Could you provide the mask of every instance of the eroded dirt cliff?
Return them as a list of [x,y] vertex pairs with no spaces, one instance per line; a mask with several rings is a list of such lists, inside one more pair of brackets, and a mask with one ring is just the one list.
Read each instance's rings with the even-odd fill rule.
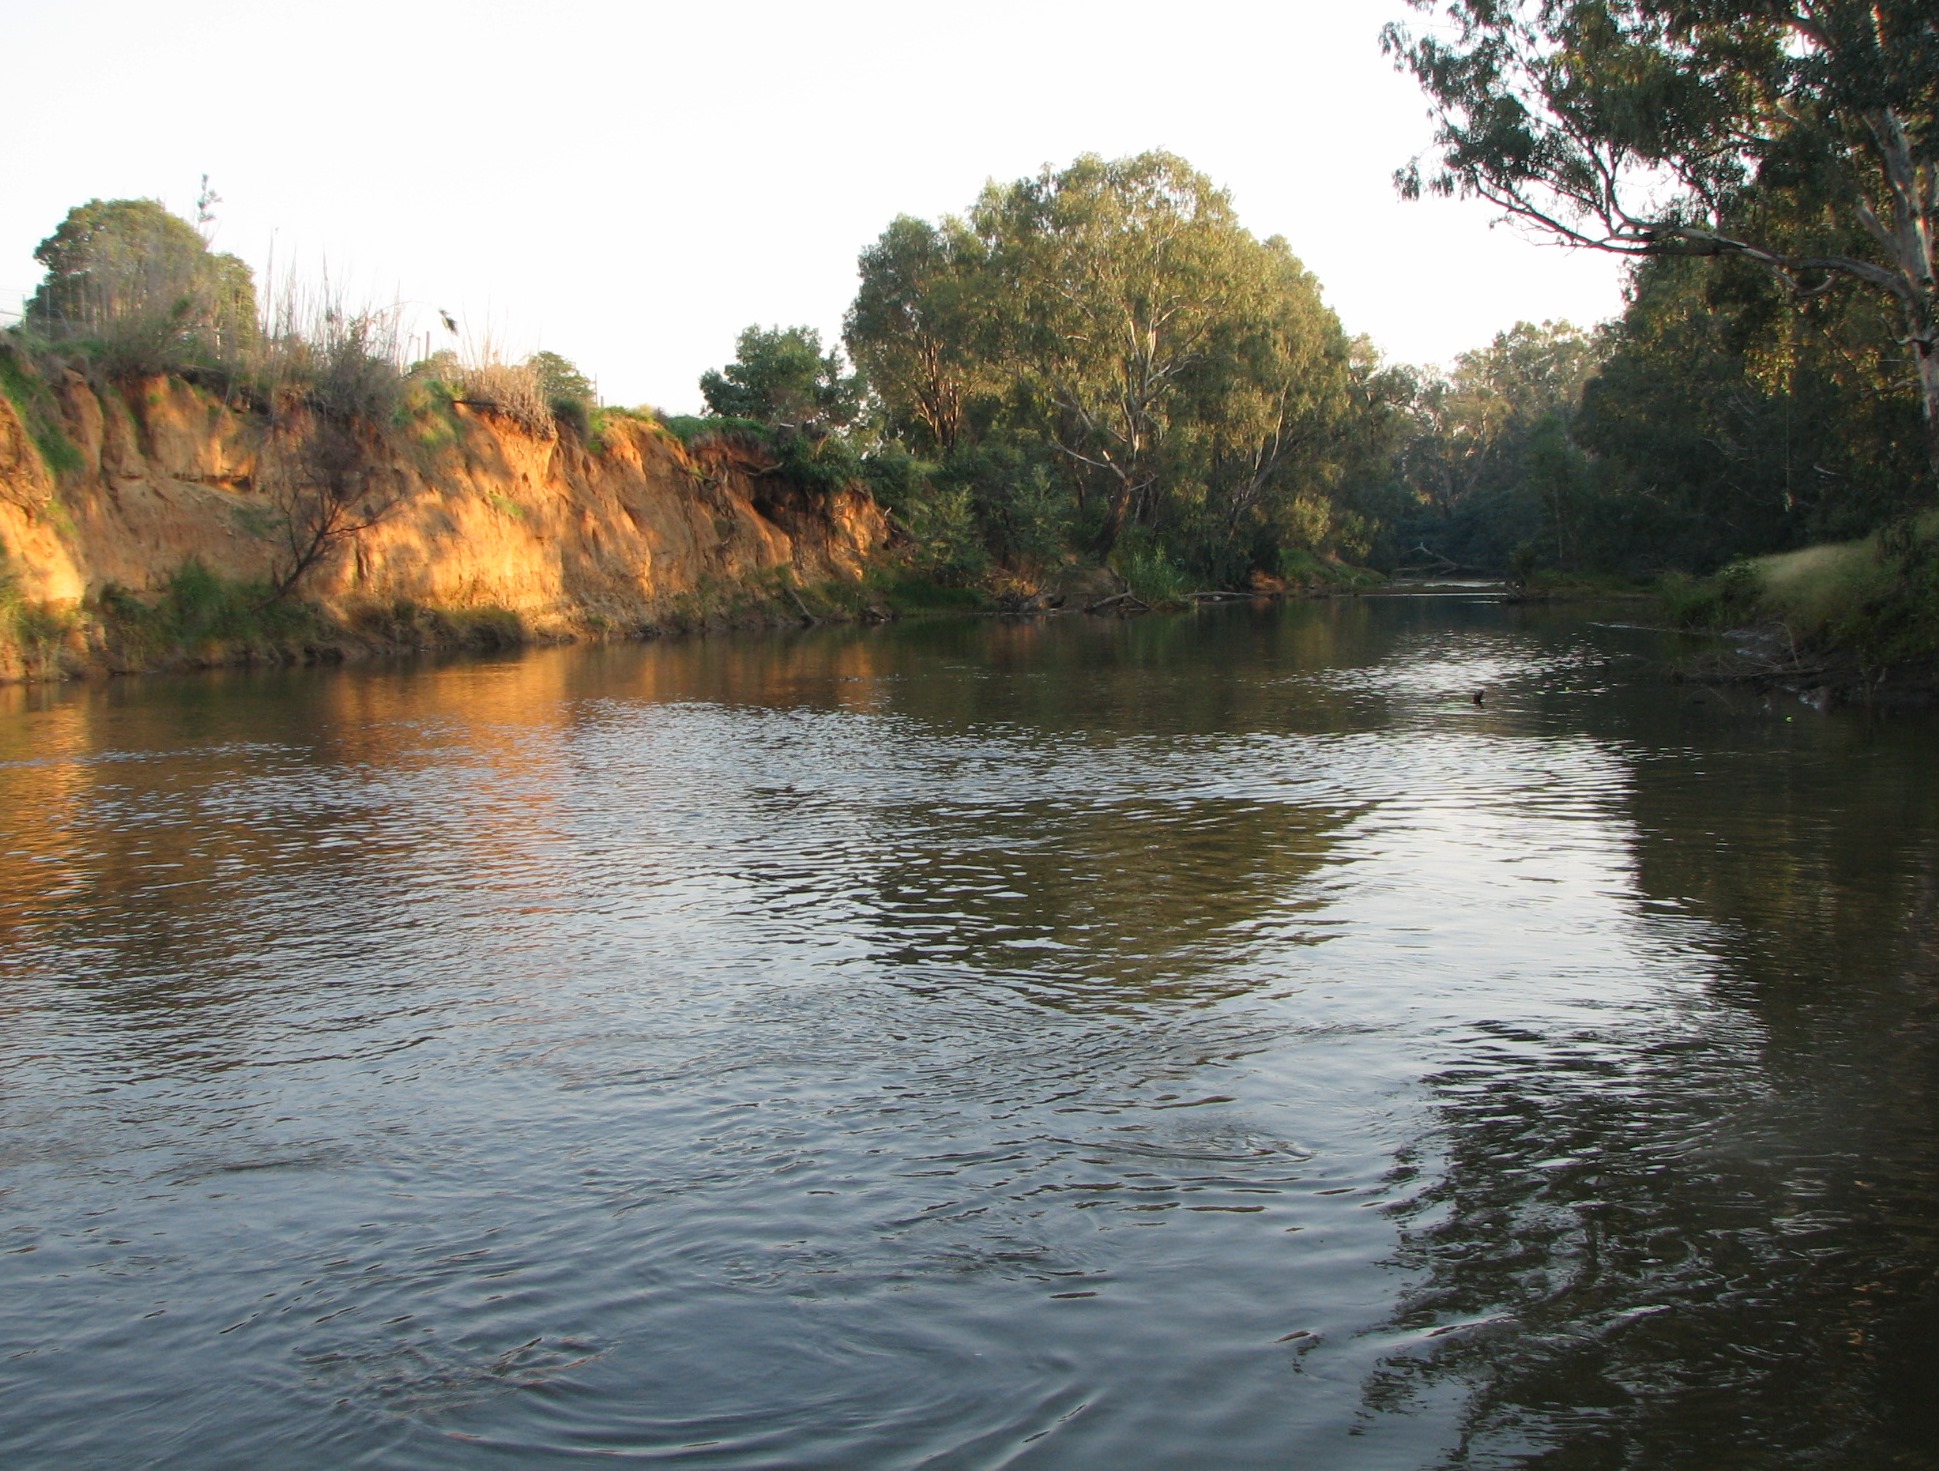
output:
[[[790,484],[758,454],[726,445],[691,451],[656,423],[615,416],[590,446],[569,429],[545,437],[479,407],[442,401],[382,427],[356,430],[355,512],[378,511],[369,527],[334,539],[293,590],[343,642],[394,623],[398,608],[494,613],[528,638],[637,633],[769,603],[788,607],[799,588],[858,582],[888,537],[884,515],[863,490],[809,491]],[[98,629],[102,599],[154,597],[191,563],[232,582],[274,583],[291,569],[290,506],[305,470],[301,416],[272,423],[175,377],[98,385],[71,371],[37,386],[31,403],[0,393],[0,566],[13,607],[37,609],[42,628],[64,629],[66,665],[113,665]],[[33,672],[34,656],[17,643],[0,677]]]

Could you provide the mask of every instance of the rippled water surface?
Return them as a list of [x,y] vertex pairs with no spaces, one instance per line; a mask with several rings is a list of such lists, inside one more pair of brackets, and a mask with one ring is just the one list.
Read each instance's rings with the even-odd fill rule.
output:
[[497,662],[193,677],[0,694],[0,1460],[8,1467],[549,1467],[627,1459],[679,1467],[1828,1467],[1939,1464],[1939,744],[1939,726],[1679,688],[1652,673],[1656,635],[1457,599],[1368,600],[1137,622],[953,623],[537,653]]

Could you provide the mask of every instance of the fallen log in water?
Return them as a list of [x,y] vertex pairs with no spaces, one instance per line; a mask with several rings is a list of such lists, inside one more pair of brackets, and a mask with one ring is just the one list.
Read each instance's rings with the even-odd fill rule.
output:
[[1087,613],[1097,613],[1109,611],[1121,613],[1134,612],[1149,612],[1152,608],[1134,593],[1127,591],[1100,600],[1087,605],[1084,610]]

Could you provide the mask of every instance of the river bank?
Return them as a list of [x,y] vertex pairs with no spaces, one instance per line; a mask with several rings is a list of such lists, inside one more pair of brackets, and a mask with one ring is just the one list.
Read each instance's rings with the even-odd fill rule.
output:
[[504,412],[430,382],[409,384],[389,423],[337,423],[300,402],[255,405],[178,374],[119,379],[0,346],[0,683],[233,666],[340,663],[393,655],[642,638],[710,629],[884,620],[912,614],[977,612],[1029,616],[1067,609],[1118,615],[1187,609],[1211,600],[1342,595],[1380,585],[1380,576],[1329,558],[1305,557],[1283,577],[1256,577],[1246,592],[1193,592],[1173,569],[1131,566],[1130,575],[1076,558],[1026,576],[993,568],[967,583],[941,581],[911,565],[892,520],[862,482],[802,484],[766,437],[668,424],[648,413],[602,410],[597,425]]
[[334,424],[300,404],[253,407],[171,374],[123,381],[35,363],[9,350],[0,390],[0,679],[34,679],[232,663],[325,661],[428,648],[488,647],[635,636],[690,627],[887,615],[892,588],[880,576],[892,530],[866,490],[794,485],[759,450],[721,438],[683,442],[652,418],[613,413],[590,435],[564,423],[538,425],[428,389],[409,397],[389,423]]
[[1719,633],[1725,642],[1716,650],[1691,662],[1684,676],[1696,682],[1745,684],[1795,693],[1811,704],[1930,705],[1939,699],[1939,516],[1929,515],[1890,539],[1884,534],[1734,562],[1707,579],[1669,578],[1662,584],[1661,600],[1669,620],[1682,628]]

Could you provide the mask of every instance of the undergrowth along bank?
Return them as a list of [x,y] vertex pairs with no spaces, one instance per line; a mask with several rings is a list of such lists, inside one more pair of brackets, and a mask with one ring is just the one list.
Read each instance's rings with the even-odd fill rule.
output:
[[1733,562],[1706,579],[1668,578],[1660,592],[1671,621],[1685,628],[1736,633],[1742,673],[1796,682],[1814,681],[1848,699],[1871,699],[1900,691],[1939,692],[1939,513],[1930,513],[1916,521],[1862,538]]
[[63,605],[22,599],[15,576],[0,573],[0,676],[29,681],[55,680],[86,675],[155,672],[238,665],[307,664],[416,649],[492,649],[513,647],[534,641],[520,616],[507,609],[439,610],[404,602],[358,606],[337,617],[313,603],[280,596],[269,581],[224,578],[193,558],[177,569],[160,588],[144,595],[111,583],[77,604]]

